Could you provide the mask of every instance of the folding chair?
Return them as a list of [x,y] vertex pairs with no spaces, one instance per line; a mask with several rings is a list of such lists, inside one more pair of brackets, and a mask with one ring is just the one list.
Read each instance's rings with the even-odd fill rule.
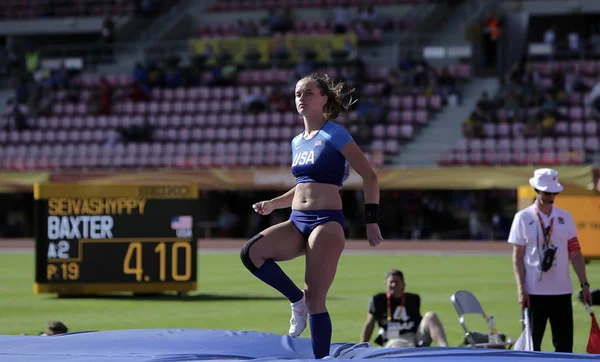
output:
[[[454,293],[450,299],[459,317],[459,322],[465,333],[466,340],[469,346],[479,348],[510,349],[514,343],[513,339],[504,337],[505,340],[498,344],[490,344],[489,341],[488,334],[469,330],[465,321],[465,315],[470,314],[479,314],[484,320],[487,326],[488,321],[488,317],[477,298],[470,292],[461,290]],[[499,333],[501,340],[503,335]]]

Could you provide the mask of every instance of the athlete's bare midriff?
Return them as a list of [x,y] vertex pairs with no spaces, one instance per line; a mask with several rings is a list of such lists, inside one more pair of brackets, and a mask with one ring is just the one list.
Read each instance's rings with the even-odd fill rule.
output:
[[342,202],[338,186],[330,184],[316,183],[300,183],[296,185],[292,206],[292,210],[331,210],[342,209]]

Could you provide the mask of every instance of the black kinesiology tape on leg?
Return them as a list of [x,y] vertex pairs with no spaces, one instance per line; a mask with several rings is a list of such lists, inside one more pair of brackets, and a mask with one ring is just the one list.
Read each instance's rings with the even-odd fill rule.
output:
[[240,252],[240,257],[242,262],[247,269],[253,273],[257,270],[257,268],[253,263],[251,260],[249,255],[250,249],[254,244],[256,242],[264,236],[262,234],[258,234],[245,243]]

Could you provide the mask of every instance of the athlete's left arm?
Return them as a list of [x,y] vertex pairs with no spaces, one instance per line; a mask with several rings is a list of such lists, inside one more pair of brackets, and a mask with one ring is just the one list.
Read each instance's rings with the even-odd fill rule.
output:
[[[578,240],[576,228],[573,221],[569,216],[568,221],[568,246],[569,258],[581,285],[588,284],[585,265],[585,260],[580,247]],[[591,304],[591,295],[589,289],[589,284],[581,288],[584,292],[584,299]]]
[[587,283],[587,280],[584,257],[580,249],[577,249],[569,252],[569,258],[581,285],[582,284]]
[[573,268],[579,280],[581,286],[583,303],[587,304],[592,305],[593,301],[589,285],[587,279],[584,257],[580,249],[573,251],[569,252],[569,257],[573,266]]
[[363,179],[363,184],[365,203],[379,204],[379,187],[377,175],[375,173],[363,152],[355,141],[349,141],[341,150],[341,152],[351,166]]

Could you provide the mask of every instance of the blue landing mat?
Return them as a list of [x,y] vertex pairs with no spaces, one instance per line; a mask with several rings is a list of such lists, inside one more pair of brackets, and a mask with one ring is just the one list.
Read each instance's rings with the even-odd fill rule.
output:
[[[204,361],[208,360],[223,361],[255,360],[273,362],[313,359],[310,338],[293,338],[275,334],[246,331],[180,329],[145,329],[134,330],[99,331],[72,333],[48,337],[36,336],[0,336],[0,362],[29,362],[33,361],[56,362],[123,362],[161,362]],[[374,347],[366,343],[334,343],[331,348],[331,359],[342,361],[373,359],[397,360],[403,362],[423,362],[427,361],[446,362],[497,362],[510,360],[527,362],[579,360],[591,360],[600,361],[600,356],[581,354],[569,354],[472,349],[468,348],[384,348]]]

